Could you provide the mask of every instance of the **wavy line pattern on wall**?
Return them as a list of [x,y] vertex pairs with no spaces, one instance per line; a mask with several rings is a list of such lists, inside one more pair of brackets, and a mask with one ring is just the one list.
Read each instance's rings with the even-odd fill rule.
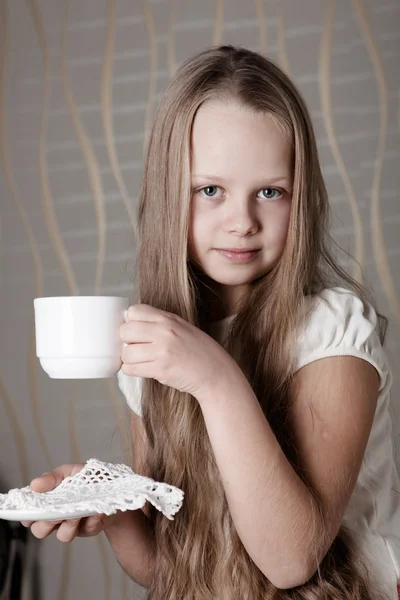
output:
[[55,253],[59,261],[60,266],[70,291],[71,295],[78,295],[78,287],[62,237],[58,224],[50,185],[46,153],[48,120],[48,115],[50,100],[51,57],[45,34],[44,27],[38,6],[36,0],[26,0],[28,6],[33,20],[42,56],[44,69],[43,84],[43,103],[40,123],[41,121],[39,140],[39,171],[41,186],[41,197],[43,214],[48,234]]
[[78,107],[74,95],[69,74],[68,63],[68,22],[69,0],[65,0],[62,28],[61,59],[61,72],[64,94],[74,130],[81,152],[86,167],[93,200],[95,208],[97,232],[97,257],[94,290],[94,295],[98,295],[100,291],[104,268],[106,225],[103,188],[100,168],[95,155],[92,144],[80,117]]
[[156,93],[157,83],[157,72],[158,56],[157,43],[154,20],[150,4],[148,0],[142,0],[143,10],[146,24],[146,28],[149,42],[150,56],[149,82],[147,106],[146,110],[144,130],[143,156],[145,154],[149,132],[151,128],[153,100]]
[[[43,284],[44,278],[43,267],[38,245],[25,208],[19,193],[9,153],[6,126],[6,97],[8,53],[8,19],[6,2],[0,4],[0,23],[2,44],[0,51],[0,152],[6,181],[13,201],[15,205],[26,236],[33,260],[35,283],[35,294],[40,297],[43,293]],[[13,399],[3,378],[1,382],[2,396],[14,435],[21,467],[22,481],[26,484],[30,477],[27,451],[23,431],[18,418],[15,399]],[[31,403],[37,435],[48,464],[51,465],[51,458],[39,417],[39,410],[36,378],[32,376],[31,370],[28,366],[28,378]],[[28,360],[36,359],[35,339],[34,334],[34,321],[32,317],[31,326],[31,332],[28,345]]]
[[[50,88],[51,58],[41,14],[35,0],[27,0],[34,24],[42,54],[44,69],[44,79],[43,83],[44,91],[40,133],[39,140],[39,170],[41,185],[42,210],[49,237],[60,264],[70,295],[79,295],[78,286],[70,262],[69,257],[64,245],[55,213],[54,202],[51,191],[46,153],[47,145],[48,113],[50,101]],[[66,600],[71,576],[71,566],[70,545],[65,544],[64,555],[60,580],[58,596],[60,600]],[[103,565],[104,586],[106,598],[110,599],[111,595],[110,570],[103,539],[97,540]],[[76,454],[78,446],[75,428],[71,433],[71,447]],[[74,108],[70,92],[67,85],[66,90],[70,108]],[[102,266],[97,269],[96,282],[99,286]],[[78,122],[78,132],[83,135]],[[31,362],[31,373],[34,368]],[[73,123],[77,126],[77,122],[73,119]]]
[[335,0],[329,0],[326,12],[325,22],[321,37],[320,49],[319,72],[319,77],[320,99],[323,119],[330,146],[341,178],[345,189],[352,217],[355,236],[355,256],[356,262],[354,268],[353,276],[361,282],[363,278],[363,268],[365,260],[365,254],[363,228],[360,212],[356,197],[337,141],[333,119],[333,115],[331,95],[331,63],[332,37],[335,7],[336,3]]
[[259,30],[259,52],[265,55],[267,54],[267,30],[266,17],[264,8],[262,0],[255,0],[256,9],[257,13],[257,18]]
[[216,7],[214,27],[213,40],[213,45],[216,46],[223,44],[223,32],[224,10],[224,0],[216,0]]
[[176,0],[168,0],[168,11],[169,15],[168,24],[168,40],[167,44],[168,64],[168,68],[170,77],[174,77],[173,76],[176,70],[176,43],[174,26],[176,18]]
[[388,301],[390,309],[400,325],[400,300],[390,268],[383,231],[380,188],[384,163],[386,140],[388,127],[389,97],[387,82],[382,62],[379,55],[378,47],[368,20],[363,0],[353,0],[353,4],[360,29],[362,33],[378,87],[380,111],[380,121],[379,136],[371,194],[370,214],[373,250],[377,273]]
[[287,51],[285,35],[285,21],[286,11],[285,0],[280,0],[279,5],[278,15],[277,30],[277,47],[278,59],[281,67],[289,77],[291,77],[291,73],[289,60]]
[[117,153],[113,122],[112,87],[112,75],[114,55],[116,16],[116,4],[115,0],[107,0],[107,27],[101,86],[101,97],[102,119],[108,155],[114,177],[116,182],[129,218],[135,241],[137,238],[137,224],[133,204],[133,200],[129,194],[119,165]]
[[29,467],[28,454],[25,442],[24,434],[19,422],[16,409],[16,403],[8,391],[3,378],[0,374],[0,393],[5,409],[9,421],[12,429],[17,450],[20,468],[22,485],[26,485],[26,482],[29,481]]

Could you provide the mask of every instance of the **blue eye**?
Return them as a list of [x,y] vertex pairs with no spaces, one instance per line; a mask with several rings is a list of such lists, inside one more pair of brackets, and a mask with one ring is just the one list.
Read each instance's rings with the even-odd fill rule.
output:
[[203,194],[207,197],[210,198],[217,197],[217,191],[222,189],[218,186],[207,186],[198,191]]
[[258,197],[264,198],[262,199],[272,200],[276,199],[282,196],[282,192],[279,190],[275,188],[264,188],[258,192]]

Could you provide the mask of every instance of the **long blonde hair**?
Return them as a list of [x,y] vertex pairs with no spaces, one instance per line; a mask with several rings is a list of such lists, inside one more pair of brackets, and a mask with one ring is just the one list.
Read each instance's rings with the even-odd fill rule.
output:
[[[136,277],[137,300],[174,313],[200,328],[206,329],[207,314],[202,277],[190,263],[188,256],[188,233],[191,192],[190,163],[191,130],[197,110],[205,101],[216,98],[236,102],[254,111],[272,114],[290,136],[293,148],[294,186],[289,230],[283,255],[273,270],[253,283],[233,320],[226,348],[245,373],[277,438],[300,477],[307,483],[306,476],[301,470],[291,432],[288,390],[292,376],[291,341],[296,334],[304,298],[324,288],[339,284],[355,291],[360,297],[373,303],[366,290],[339,267],[329,247],[327,194],[321,173],[313,128],[304,101],[290,80],[275,64],[258,54],[242,48],[224,46],[205,50],[182,65],[168,87],[158,108],[149,140],[144,169],[138,220],[139,238]],[[148,474],[155,479],[168,481],[186,491],[183,507],[172,522],[151,510],[150,519],[157,552],[154,581],[149,593],[151,600],[248,600],[295,598],[299,600],[341,599],[370,600],[378,598],[348,535],[342,528],[316,573],[308,583],[292,590],[280,590],[274,587],[250,559],[234,528],[200,408],[195,398],[150,379],[144,379],[142,397],[143,419],[149,445]],[[383,342],[386,321],[380,316],[380,333]]]

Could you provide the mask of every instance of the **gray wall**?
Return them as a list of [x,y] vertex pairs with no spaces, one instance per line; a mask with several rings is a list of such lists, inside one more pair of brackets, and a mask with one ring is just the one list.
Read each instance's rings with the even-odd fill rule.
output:
[[[394,368],[393,411],[400,432],[400,413],[397,401],[400,389],[400,361],[398,337],[400,324],[399,209],[398,201],[400,121],[398,51],[400,24],[400,6],[397,0],[302,0],[280,1],[142,0],[11,0],[0,2],[1,39],[0,62],[0,188],[1,208],[0,479],[3,491],[28,484],[30,479],[62,463],[95,457],[112,462],[129,461],[126,407],[114,381],[52,381],[39,368],[34,349],[32,299],[37,296],[80,294],[131,295],[132,261],[135,247],[130,216],[139,191],[145,133],[160,95],[179,62],[210,44],[222,42],[241,44],[263,52],[280,63],[299,86],[311,110],[335,218],[333,231],[338,242],[356,255],[364,268],[382,311],[390,317],[388,348]],[[36,554],[41,566],[41,600],[62,600],[92,597],[100,599],[140,598],[140,592],[121,572],[103,534],[97,538],[75,540],[71,546],[60,543],[54,535],[39,543],[32,537],[29,563]]]

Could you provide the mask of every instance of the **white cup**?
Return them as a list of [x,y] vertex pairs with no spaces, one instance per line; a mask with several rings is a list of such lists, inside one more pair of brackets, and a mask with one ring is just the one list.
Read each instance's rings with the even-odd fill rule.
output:
[[44,371],[52,378],[69,379],[114,377],[122,365],[121,356],[123,345],[119,335],[119,329],[124,320],[124,315],[129,306],[128,298],[105,296],[70,296],[66,297],[46,297],[34,299],[36,342],[36,354]]

